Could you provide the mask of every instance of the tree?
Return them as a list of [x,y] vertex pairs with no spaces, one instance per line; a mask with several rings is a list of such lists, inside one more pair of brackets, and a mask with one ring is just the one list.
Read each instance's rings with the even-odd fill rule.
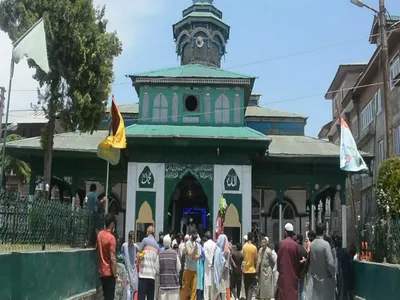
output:
[[[5,157],[3,173],[3,187],[5,187],[7,182],[8,177],[11,173],[11,171],[15,172],[17,175],[21,176],[24,181],[29,182],[31,174],[31,170],[29,165],[25,162],[6,154]],[[24,139],[24,138],[16,134],[8,134],[5,141],[10,142],[19,140]],[[1,155],[1,151],[0,149],[0,153]]]
[[396,220],[400,219],[400,157],[396,157],[387,159],[382,162],[379,167],[377,183],[376,191],[377,203],[378,212],[379,216],[385,219],[387,216],[387,208],[389,208],[389,212],[391,217]]
[[43,17],[45,24],[49,65],[52,72],[46,74],[32,60],[28,60],[29,66],[36,69],[34,76],[42,89],[38,93],[38,101],[34,106],[43,110],[46,114],[48,122],[42,133],[41,145],[45,151],[44,162],[44,183],[51,183],[51,170],[53,141],[56,116],[60,119],[65,129],[75,131],[78,127],[81,132],[94,132],[105,116],[106,102],[110,89],[110,85],[113,80],[113,61],[122,51],[121,44],[115,32],[110,34],[106,30],[107,20],[104,19],[105,7],[94,9],[92,0],[2,0],[0,4],[0,29],[8,33],[11,40],[15,41],[38,20]]

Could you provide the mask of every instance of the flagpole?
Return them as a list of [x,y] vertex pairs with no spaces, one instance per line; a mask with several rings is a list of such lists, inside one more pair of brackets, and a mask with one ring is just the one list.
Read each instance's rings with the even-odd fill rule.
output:
[[110,164],[107,160],[107,166],[106,183],[106,187],[105,192],[106,198],[105,209],[105,213],[108,214],[108,210],[109,210],[108,206],[109,202],[108,196],[109,182],[110,165]]
[[10,72],[10,76],[8,89],[7,102],[6,114],[4,130],[3,142],[2,151],[1,170],[0,179],[1,177],[0,184],[0,194],[3,190],[3,183],[4,177],[3,179],[4,173],[3,169],[4,171],[5,155],[6,145],[7,131],[8,123],[9,111],[11,94],[11,90],[14,72],[14,61],[12,57],[11,59]]
[[[106,181],[105,193],[106,197],[105,210],[105,214],[108,214],[109,208],[109,201],[108,196],[109,182],[110,164],[108,160],[107,162]],[[109,129],[108,136],[110,136],[112,128],[112,105],[110,106],[109,119]]]

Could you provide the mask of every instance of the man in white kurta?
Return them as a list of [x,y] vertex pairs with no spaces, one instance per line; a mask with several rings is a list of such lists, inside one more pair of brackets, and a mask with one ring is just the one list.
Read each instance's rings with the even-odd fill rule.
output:
[[204,244],[203,248],[204,248],[205,259],[204,264],[204,300],[207,300],[214,299],[214,276],[212,267],[213,265],[213,261],[216,245],[214,241],[212,239],[211,234],[210,232],[206,232],[204,236],[208,239],[207,240]]

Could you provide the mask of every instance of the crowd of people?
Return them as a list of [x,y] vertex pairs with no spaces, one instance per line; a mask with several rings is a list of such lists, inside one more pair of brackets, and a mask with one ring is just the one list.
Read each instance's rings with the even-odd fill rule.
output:
[[314,231],[307,232],[305,241],[301,234],[296,235],[292,224],[288,223],[284,226],[285,238],[270,249],[268,237],[262,234],[259,245],[253,244],[254,237],[252,231],[244,236],[242,243],[233,244],[225,234],[220,234],[214,241],[210,232],[206,232],[201,238],[194,228],[189,235],[175,234],[171,232],[167,234],[159,233],[159,241],[156,240],[153,226],[147,227],[147,236],[139,244],[135,243],[134,231],[128,232],[129,240],[121,246],[121,257],[127,276],[123,279],[117,270],[116,240],[112,234],[115,224],[115,216],[107,215],[105,219],[106,228],[97,234],[97,244],[99,255],[99,270],[105,300],[115,300],[115,285],[124,286],[124,299],[153,300],[153,299],[168,300],[184,299],[189,300],[243,299],[312,300],[337,300],[352,299],[351,290],[351,280],[352,254],[342,248],[340,236],[329,237],[325,234],[324,227],[319,223]]

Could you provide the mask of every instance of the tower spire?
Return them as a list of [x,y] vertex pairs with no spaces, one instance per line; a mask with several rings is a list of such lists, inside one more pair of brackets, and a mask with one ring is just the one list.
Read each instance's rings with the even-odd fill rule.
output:
[[214,0],[192,0],[192,5],[183,11],[183,19],[177,23],[173,25],[173,32],[176,45],[176,52],[181,60],[181,65],[185,65],[195,63],[213,67],[220,67],[222,58],[226,52],[226,45],[229,38],[230,28],[222,19],[223,15],[221,11],[216,8],[213,4]]
[[212,5],[214,1],[215,0],[193,0],[193,4],[203,3],[205,3],[203,2],[208,3]]

